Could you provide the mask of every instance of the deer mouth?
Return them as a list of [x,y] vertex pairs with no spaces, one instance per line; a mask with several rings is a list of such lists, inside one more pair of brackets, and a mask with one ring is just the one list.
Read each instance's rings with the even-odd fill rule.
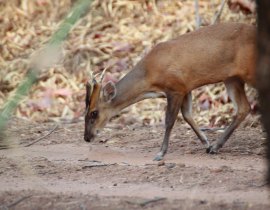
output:
[[95,138],[95,135],[93,134],[88,135],[90,134],[86,135],[84,135],[84,139],[86,142],[90,142],[94,140],[93,139]]

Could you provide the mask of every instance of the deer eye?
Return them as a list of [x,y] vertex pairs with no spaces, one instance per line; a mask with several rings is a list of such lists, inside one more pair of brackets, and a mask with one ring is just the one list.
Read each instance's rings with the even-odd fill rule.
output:
[[92,119],[96,119],[98,116],[98,111],[92,111],[90,114],[90,115]]

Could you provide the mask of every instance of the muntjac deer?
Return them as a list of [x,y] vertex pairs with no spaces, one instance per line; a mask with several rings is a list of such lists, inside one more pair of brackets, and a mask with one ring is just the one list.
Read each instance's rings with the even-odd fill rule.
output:
[[[204,27],[196,31],[185,34],[176,39],[161,43],[157,45],[145,56],[139,61],[137,65],[116,84],[109,82],[103,87],[94,79],[86,85],[86,104],[85,127],[84,139],[88,142],[92,140],[98,130],[104,127],[107,121],[121,110],[130,105],[147,98],[163,97],[167,97],[167,106],[165,122],[166,130],[161,149],[154,160],[161,160],[167,151],[170,134],[179,111],[181,109],[183,117],[192,128],[200,140],[207,148],[207,153],[215,153],[221,148],[241,122],[243,121],[250,111],[250,107],[244,89],[244,84],[248,83],[255,86],[256,38],[256,31],[254,26],[237,23],[224,23]],[[229,96],[234,105],[236,113],[231,123],[226,129],[220,138],[213,145],[209,145],[207,138],[200,130],[192,118],[192,100],[191,91],[201,86],[218,82],[224,82]]]

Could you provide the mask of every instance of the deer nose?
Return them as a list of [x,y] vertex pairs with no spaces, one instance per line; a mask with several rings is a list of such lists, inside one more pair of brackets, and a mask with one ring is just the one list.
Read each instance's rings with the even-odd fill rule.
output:
[[92,134],[88,135],[84,135],[84,140],[87,142],[91,142],[91,141],[94,137],[94,135]]

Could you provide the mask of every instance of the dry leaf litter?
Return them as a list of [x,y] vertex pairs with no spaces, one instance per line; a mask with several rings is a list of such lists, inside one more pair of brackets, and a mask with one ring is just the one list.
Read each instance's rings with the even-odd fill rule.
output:
[[[20,104],[15,114],[18,117],[41,122],[51,120],[55,121],[64,120],[83,119],[85,90],[85,84],[89,77],[90,71],[98,75],[105,67],[110,66],[103,82],[111,80],[116,82],[122,77],[156,44],[189,32],[195,29],[194,0],[95,0],[88,12],[75,26],[65,42],[61,50],[61,62],[48,69],[41,74],[37,84],[33,86],[30,93]],[[23,0],[0,1],[0,107],[2,107],[5,101],[14,91],[23,78],[36,53],[42,48],[57,29],[61,21],[72,7],[75,1],[71,0],[37,0],[33,1]],[[194,104],[193,102],[195,120],[202,126],[220,126],[227,124],[233,113],[233,109],[222,84],[203,87],[193,91]],[[126,109],[116,118],[116,122],[126,125],[135,124],[156,124],[163,123],[166,104],[165,99],[154,99],[143,101]],[[199,11],[202,25],[209,25],[220,7],[221,1],[215,0],[199,0]],[[235,21],[255,24],[255,15],[244,15],[240,13],[232,13],[226,5],[221,16],[221,22]],[[253,89],[247,88],[248,95],[252,108],[256,108],[256,94]]]

